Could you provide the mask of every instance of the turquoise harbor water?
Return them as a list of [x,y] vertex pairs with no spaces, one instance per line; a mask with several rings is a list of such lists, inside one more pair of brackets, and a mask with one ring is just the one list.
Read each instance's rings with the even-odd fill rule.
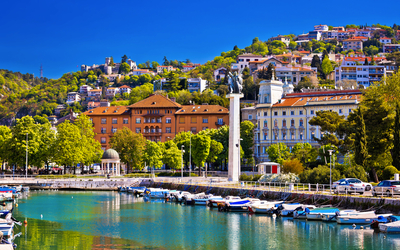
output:
[[28,226],[19,226],[15,229],[15,233],[22,232],[21,236],[15,240],[19,250],[26,249],[157,249],[319,249],[400,249],[400,235],[386,235],[379,233],[375,233],[371,230],[355,230],[347,226],[340,226],[334,223],[311,222],[286,218],[273,218],[269,216],[255,215],[250,215],[246,213],[224,213],[201,206],[185,206],[173,203],[164,203],[160,201],[144,202],[142,198],[135,198],[129,194],[113,192],[62,192],[48,191],[42,192],[32,191],[29,195],[18,200],[18,206],[14,210],[14,217],[22,221],[27,218]]

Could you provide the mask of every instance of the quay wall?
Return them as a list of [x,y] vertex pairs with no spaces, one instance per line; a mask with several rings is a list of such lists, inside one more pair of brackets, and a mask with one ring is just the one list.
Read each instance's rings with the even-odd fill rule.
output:
[[375,210],[379,213],[387,213],[400,214],[400,198],[371,197],[348,195],[331,195],[321,192],[307,192],[284,190],[265,190],[254,188],[221,187],[193,184],[181,184],[155,181],[153,182],[146,183],[146,187],[155,187],[186,191],[193,193],[198,193],[202,192],[225,196],[230,195],[245,197],[251,197],[269,200],[284,200],[290,202],[299,202],[304,204],[323,205],[330,205],[341,208],[348,209],[356,209],[360,211],[370,211]]

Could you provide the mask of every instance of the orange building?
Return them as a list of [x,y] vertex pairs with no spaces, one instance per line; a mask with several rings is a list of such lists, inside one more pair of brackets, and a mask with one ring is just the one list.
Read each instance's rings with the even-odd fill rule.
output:
[[131,122],[131,118],[130,109],[124,106],[112,106],[110,107],[99,107],[88,111],[83,114],[87,115],[91,119],[94,127],[94,131],[96,134],[95,139],[100,142],[103,150],[108,149],[109,140],[117,130],[123,127],[129,127]]
[[93,120],[96,135],[95,139],[100,142],[104,150],[109,148],[109,140],[117,130],[123,127],[127,127],[136,133],[141,133],[146,139],[157,142],[160,141],[164,142],[174,138],[177,133],[184,131],[191,131],[195,133],[205,129],[218,128],[224,125],[229,125],[229,110],[219,105],[181,105],[166,97],[156,94],[129,106],[101,107],[93,109],[84,113]]

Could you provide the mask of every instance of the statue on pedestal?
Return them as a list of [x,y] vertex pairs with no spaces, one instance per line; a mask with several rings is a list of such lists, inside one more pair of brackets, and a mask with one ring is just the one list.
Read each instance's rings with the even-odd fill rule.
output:
[[230,93],[236,93],[240,94],[242,92],[243,86],[242,88],[243,80],[240,74],[239,76],[236,71],[233,75],[230,71],[229,73],[228,80],[229,85]]

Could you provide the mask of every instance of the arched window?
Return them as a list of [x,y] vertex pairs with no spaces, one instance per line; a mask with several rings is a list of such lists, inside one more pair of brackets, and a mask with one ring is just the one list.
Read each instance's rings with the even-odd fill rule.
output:
[[295,122],[293,118],[291,121],[291,126],[295,126]]
[[303,126],[303,119],[300,119],[299,124],[299,126]]
[[267,124],[267,122],[268,121],[264,120],[264,127],[265,127],[269,126]]
[[278,125],[278,121],[276,119],[274,122],[274,127],[277,127]]
[[286,127],[286,121],[285,118],[282,122],[282,127]]

